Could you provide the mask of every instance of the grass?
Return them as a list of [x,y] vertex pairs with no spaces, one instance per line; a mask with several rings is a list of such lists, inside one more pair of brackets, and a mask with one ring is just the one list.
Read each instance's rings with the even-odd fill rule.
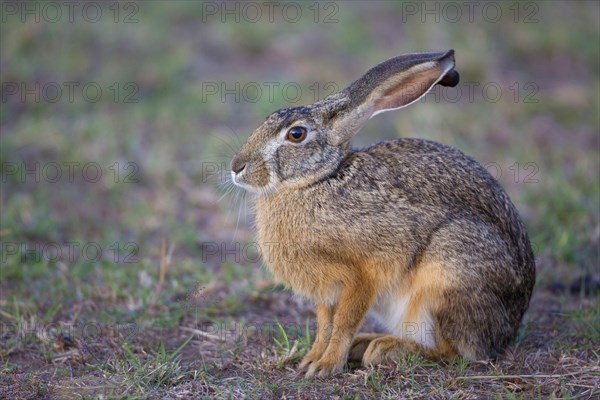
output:
[[[199,2],[139,3],[135,24],[122,21],[131,11],[122,3],[117,24],[107,2],[100,21],[91,24],[76,13],[74,23],[22,21],[19,14],[1,14],[0,193],[0,387],[5,397],[22,398],[495,398],[500,399],[593,398],[600,395],[600,312],[597,289],[600,233],[599,136],[600,85],[597,40],[600,34],[597,3],[529,2],[515,22],[514,4],[502,4],[503,17],[496,23],[487,22],[476,10],[473,22],[409,13],[405,3],[320,3],[318,22],[314,23],[314,10],[302,5],[303,17],[293,24],[276,13],[274,22],[221,21],[220,16],[207,16]],[[484,363],[457,360],[437,364],[412,354],[394,365],[368,368],[348,364],[344,374],[328,379],[304,379],[295,369],[314,337],[315,319],[311,304],[282,289],[262,266],[254,245],[251,209],[240,195],[223,189],[229,161],[251,131],[275,108],[309,103],[349,83],[374,64],[401,52],[455,48],[462,81],[477,83],[470,99],[467,85],[455,101],[456,91],[437,92],[406,110],[385,114],[369,122],[354,142],[358,146],[396,137],[425,137],[458,147],[489,167],[509,193],[527,224],[536,255],[538,276],[534,294],[517,339],[497,361]],[[60,86],[64,93],[58,101],[48,101],[51,92],[12,94],[15,85],[33,85]],[[99,85],[103,94],[96,102],[80,89],[91,83]],[[482,89],[487,83],[502,88],[502,98],[492,101]],[[286,86],[302,89],[297,98],[281,89]],[[257,99],[242,88],[263,88]],[[362,331],[379,329],[369,318]],[[69,99],[67,82],[79,83]],[[337,23],[322,22],[334,10]],[[533,9],[536,22],[523,21]],[[277,82],[270,97],[266,84]]]
[[278,321],[276,321],[277,333],[277,337],[273,337],[277,351],[280,355],[280,359],[278,363],[278,367],[281,368],[286,364],[297,364],[310,349],[311,343],[311,332],[308,319],[307,319],[304,334],[296,339],[287,332],[285,327]]
[[166,386],[167,387],[175,385],[184,379],[188,378],[187,372],[180,364],[178,354],[193,338],[193,334],[174,351],[168,355],[165,349],[164,342],[160,341],[158,352],[154,356],[150,356],[145,360],[141,360],[139,356],[126,343],[122,343],[122,346],[125,351],[125,355],[120,358],[112,360],[109,364],[101,368],[103,372],[109,373],[115,375],[122,375],[126,378],[121,384],[134,388],[137,393],[144,394],[150,389]]

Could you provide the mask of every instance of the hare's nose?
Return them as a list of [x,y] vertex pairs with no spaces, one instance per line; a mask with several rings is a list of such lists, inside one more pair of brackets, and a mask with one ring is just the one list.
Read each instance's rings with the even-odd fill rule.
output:
[[245,169],[246,165],[245,161],[241,160],[237,155],[232,161],[231,164],[231,168],[234,173],[237,174],[244,170],[244,167]]

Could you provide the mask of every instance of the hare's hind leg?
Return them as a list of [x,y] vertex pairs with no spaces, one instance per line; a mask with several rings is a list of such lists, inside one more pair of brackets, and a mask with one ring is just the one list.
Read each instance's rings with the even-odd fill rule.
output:
[[439,346],[435,349],[427,348],[416,342],[409,339],[405,339],[392,335],[385,335],[372,340],[365,351],[362,359],[362,363],[364,367],[382,364],[386,364],[400,359],[408,354],[420,354],[427,358],[435,360],[445,359],[451,356],[453,352],[449,347],[443,346]]
[[[510,238],[506,238],[499,228],[484,222],[457,219],[439,229],[431,240],[431,246],[423,257],[421,268],[431,272],[423,275],[416,286],[427,289],[426,283],[438,276],[443,278],[436,283],[444,289],[439,291],[435,302],[429,297],[430,313],[435,325],[436,349],[441,350],[446,343],[458,354],[470,360],[485,360],[496,356],[508,343],[515,334],[529,297],[526,288],[526,276],[519,269]],[[425,297],[431,294],[432,290],[421,290]]]
[[372,341],[383,336],[387,334],[368,333],[366,334],[360,334],[355,337],[351,346],[348,358],[348,361],[361,361],[365,352],[369,346]]

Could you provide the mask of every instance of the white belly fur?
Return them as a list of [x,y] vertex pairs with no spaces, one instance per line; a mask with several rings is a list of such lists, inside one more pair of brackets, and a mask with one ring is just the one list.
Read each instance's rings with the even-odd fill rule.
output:
[[405,295],[400,297],[396,296],[384,295],[380,296],[377,302],[371,310],[380,323],[392,334],[401,338],[414,341],[426,348],[435,348],[436,344],[435,337],[435,330],[434,322],[429,310],[421,309],[416,318],[412,317],[410,321],[406,319],[406,315],[410,299],[410,295]]

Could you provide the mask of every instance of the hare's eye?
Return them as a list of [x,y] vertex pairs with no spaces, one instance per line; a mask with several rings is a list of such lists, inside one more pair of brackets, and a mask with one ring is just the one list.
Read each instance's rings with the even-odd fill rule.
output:
[[307,129],[303,127],[299,126],[297,126],[289,129],[287,133],[287,140],[288,140],[295,143],[299,143],[306,139],[307,135]]

